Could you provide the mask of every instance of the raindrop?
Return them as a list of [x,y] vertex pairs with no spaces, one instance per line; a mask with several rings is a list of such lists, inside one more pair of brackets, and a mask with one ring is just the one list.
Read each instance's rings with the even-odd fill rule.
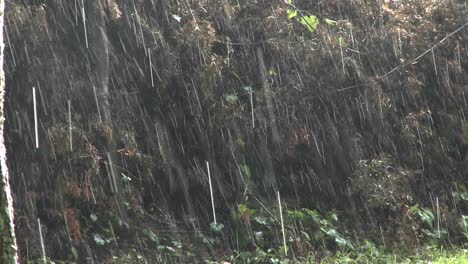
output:
[[212,186],[211,175],[210,170],[209,163],[210,162],[206,161],[207,172],[208,174],[209,182],[210,192],[211,200],[213,215],[214,222],[215,226],[217,224],[215,208],[214,203],[213,190]]
[[71,102],[72,101],[68,100],[68,113],[69,129],[69,138],[70,150],[72,153],[73,149],[72,132],[72,125],[71,108]]
[[84,30],[86,46],[87,50],[89,48],[88,43],[87,29],[86,24],[86,17],[84,5],[83,1],[85,0],[82,0],[82,17]]
[[33,89],[33,98],[34,116],[35,134],[35,145],[37,150],[39,148],[39,144],[38,127],[38,121],[37,112],[36,95],[36,90],[34,86]]
[[41,246],[43,263],[47,263],[46,260],[46,256],[45,247],[42,231],[41,223],[39,218],[37,218],[38,226],[39,233]]
[[279,190],[278,192],[277,190],[277,194],[279,209],[280,215],[281,225],[283,240],[283,244],[285,256],[287,255],[286,237],[285,232],[283,216],[282,209],[280,194]]

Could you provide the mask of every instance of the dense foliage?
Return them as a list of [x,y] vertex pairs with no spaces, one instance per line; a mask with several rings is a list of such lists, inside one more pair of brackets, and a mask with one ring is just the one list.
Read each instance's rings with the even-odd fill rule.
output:
[[[283,254],[283,230],[286,234],[288,258],[326,258],[329,251],[358,252],[361,244],[370,243],[386,250],[404,248],[410,251],[428,243],[461,245],[466,242],[468,231],[468,102],[468,8],[465,1],[399,0],[318,0],[314,1],[284,0],[102,0],[96,1],[8,0],[6,16],[7,142],[16,213],[18,238],[22,259],[41,258],[41,243],[49,259],[108,262],[117,262],[126,256],[132,259],[146,258],[150,262],[188,262],[254,254],[247,262],[264,255],[267,262]],[[35,148],[36,137],[34,123],[32,86],[37,89],[38,132],[39,148]],[[218,223],[209,224],[213,221],[207,163],[210,171]],[[285,227],[282,231],[276,193],[281,192]],[[43,232],[45,243],[40,241],[39,232]]]

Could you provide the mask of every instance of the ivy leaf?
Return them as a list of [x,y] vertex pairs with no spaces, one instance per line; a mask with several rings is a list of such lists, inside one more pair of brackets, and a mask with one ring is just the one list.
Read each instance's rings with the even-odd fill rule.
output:
[[243,88],[245,91],[250,93],[254,91],[253,90],[251,86],[244,86]]
[[76,248],[72,246],[71,248],[71,252],[75,260],[76,259],[78,258],[78,252]]
[[311,16],[305,16],[302,18],[301,19],[301,23],[305,26],[306,26],[308,30],[312,33],[315,31],[319,23],[319,22],[318,18],[314,15],[309,15]]
[[338,221],[338,217],[336,213],[332,212],[330,213],[328,214],[330,215],[328,215],[330,219],[334,221],[334,222]]
[[243,175],[247,177],[248,178],[252,177],[251,176],[251,172],[250,169],[247,165],[243,164],[244,165],[240,165],[240,169]]
[[462,224],[464,229],[468,231],[468,216],[464,215],[462,215]]
[[181,242],[177,241],[172,241],[173,246],[174,246],[179,249],[181,249],[183,246]]
[[258,217],[254,217],[254,221],[260,225],[269,227],[270,223],[271,224],[268,218],[260,216],[256,216]]
[[299,11],[295,10],[288,9],[287,11],[288,19],[292,19],[297,16],[298,12]]
[[464,215],[462,215],[461,224],[461,225],[464,231],[462,232],[467,239],[468,237],[468,216]]
[[99,234],[94,234],[93,237],[95,242],[98,246],[102,246],[106,244],[107,241]]
[[338,22],[337,21],[326,18],[325,17],[325,21],[328,25],[332,26],[337,25]]
[[235,94],[225,94],[224,96],[226,101],[231,104],[234,104],[238,99],[237,95]]
[[435,221],[435,217],[434,215],[429,209],[421,208],[422,209],[418,212],[419,216],[423,222],[425,222],[428,226],[432,227],[433,225],[434,219]]
[[409,208],[410,212],[414,213],[419,211],[419,206],[420,205],[416,204],[414,205]]
[[352,249],[354,248],[351,242],[346,239],[339,236],[338,236],[336,237],[335,238],[335,243],[339,246],[343,248],[347,248]]
[[242,138],[240,136],[236,141],[236,142],[243,151],[244,149],[246,144]]
[[224,226],[224,225],[220,223],[216,223],[216,225],[214,222],[210,223],[210,230],[214,233],[219,233],[223,230]]
[[90,217],[92,221],[92,222],[96,222],[97,220],[98,219],[96,214],[92,213],[90,216]]
[[159,242],[159,237],[151,230],[147,229],[146,228],[143,232],[147,238],[148,238],[155,243],[159,244],[160,240]]

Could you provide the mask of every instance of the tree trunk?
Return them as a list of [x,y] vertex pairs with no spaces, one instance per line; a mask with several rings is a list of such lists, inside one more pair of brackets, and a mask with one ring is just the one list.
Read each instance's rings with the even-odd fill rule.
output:
[[99,112],[102,113],[101,120],[103,129],[106,136],[106,148],[108,160],[108,172],[112,191],[123,222],[127,222],[126,210],[124,206],[124,195],[122,191],[121,174],[119,160],[113,133],[113,129],[110,100],[109,81],[109,42],[107,34],[105,7],[103,1],[86,1],[85,4],[87,26],[89,35],[87,36],[91,61],[94,66],[93,70],[94,74],[91,81],[96,90],[99,103]]
[[[111,14],[110,19],[117,19],[120,15],[116,2],[111,0],[91,0],[77,1],[78,5],[75,7],[72,1],[46,0],[46,5],[50,11],[48,11],[48,16],[49,26],[57,31],[57,37],[62,40],[63,45],[69,45],[77,50],[78,54],[83,55],[87,60],[87,69],[89,73],[89,89],[94,89],[98,102],[97,111],[106,140],[105,145],[105,149],[107,160],[107,170],[110,187],[115,199],[116,204],[123,221],[127,220],[124,204],[124,196],[122,192],[121,174],[119,160],[119,154],[117,153],[112,118],[110,89],[109,85],[110,65],[110,50],[107,29],[107,22],[109,19],[106,13],[106,9]],[[70,14],[76,15],[75,19],[70,18]]]
[[4,16],[5,4],[4,0],[0,0],[0,64],[1,62],[0,71],[0,163],[2,176],[0,182],[0,263],[10,264],[14,263],[18,263],[16,240],[14,229],[14,213],[12,195],[11,189],[9,181],[9,176],[7,164],[6,149],[4,138],[4,107],[5,85],[5,79],[3,66],[4,50],[3,34]]

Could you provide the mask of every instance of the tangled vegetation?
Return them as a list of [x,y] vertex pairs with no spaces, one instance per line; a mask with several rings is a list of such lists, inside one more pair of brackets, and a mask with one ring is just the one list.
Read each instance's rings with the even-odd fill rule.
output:
[[[465,0],[438,1],[426,0],[221,0],[102,0],[96,1],[8,0],[6,14],[6,133],[16,215],[16,230],[21,258],[32,263],[44,260],[83,263],[246,263],[414,263],[427,260],[451,263],[449,259],[466,260],[468,225],[468,7]],[[32,87],[37,89],[38,126],[35,134]]]

